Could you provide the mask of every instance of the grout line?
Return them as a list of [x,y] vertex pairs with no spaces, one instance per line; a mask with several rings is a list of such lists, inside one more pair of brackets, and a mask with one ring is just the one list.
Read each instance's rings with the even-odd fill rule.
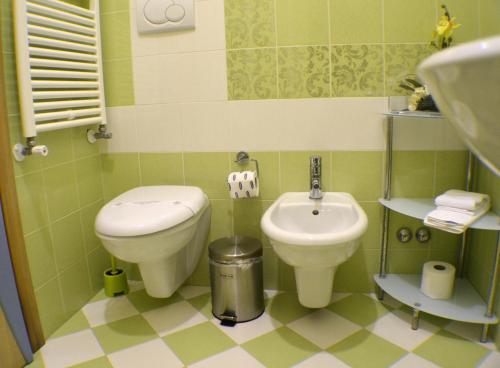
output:
[[274,19],[275,41],[275,58],[276,70],[276,96],[279,100],[280,97],[279,78],[279,56],[278,39],[278,35],[277,14],[277,5],[276,1],[278,0],[273,0],[274,12]]
[[381,11],[382,33],[382,67],[383,89],[383,95],[387,97],[387,80],[386,73],[387,75],[386,64],[386,55],[385,22],[385,0],[380,0],[381,2],[381,7],[382,11]]
[[327,4],[328,27],[328,48],[329,56],[328,54],[329,66],[329,95],[331,98],[333,94],[333,90],[332,86],[333,82],[332,69],[332,42],[331,37],[332,29],[331,12],[331,8],[330,1],[328,1]]

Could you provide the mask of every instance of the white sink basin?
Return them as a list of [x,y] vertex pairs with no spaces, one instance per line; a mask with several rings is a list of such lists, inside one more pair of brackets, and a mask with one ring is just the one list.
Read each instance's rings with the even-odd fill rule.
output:
[[500,36],[477,41],[450,48],[435,54],[422,62],[418,69],[418,73],[428,87],[441,111],[450,121],[471,151],[498,176],[500,175]]
[[366,230],[368,222],[364,211],[349,193],[324,193],[323,200],[309,200],[309,192],[283,193],[266,212],[261,221],[261,226],[278,256],[286,263],[294,267],[298,294],[300,302],[305,306],[313,308],[320,308],[328,305],[331,299],[334,275],[338,265],[346,261],[355,251],[359,245],[359,240]]

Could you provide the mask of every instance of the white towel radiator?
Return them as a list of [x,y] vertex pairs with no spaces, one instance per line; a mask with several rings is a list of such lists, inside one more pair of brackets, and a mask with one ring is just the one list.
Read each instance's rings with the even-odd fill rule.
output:
[[16,143],[14,150],[15,159],[22,160],[33,153],[48,155],[47,146],[36,146],[36,137],[38,133],[81,126],[99,125],[99,134],[91,131],[89,135],[101,138],[110,138],[111,134],[106,132],[106,119],[102,67],[101,46],[99,20],[99,0],[90,0],[90,9],[86,9],[57,0],[15,0],[14,5],[14,26],[19,100],[23,134],[26,139],[26,145]]

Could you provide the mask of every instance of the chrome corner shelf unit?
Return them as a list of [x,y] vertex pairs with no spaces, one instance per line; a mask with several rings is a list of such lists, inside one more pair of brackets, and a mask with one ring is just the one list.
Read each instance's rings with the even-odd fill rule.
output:
[[[481,343],[487,341],[489,326],[499,323],[498,317],[493,314],[495,295],[495,288],[498,278],[500,263],[500,217],[490,212],[470,226],[470,228],[498,232],[495,256],[490,281],[487,299],[486,303],[464,276],[464,266],[466,247],[468,239],[467,231],[462,234],[460,253],[457,265],[457,276],[453,298],[445,300],[438,300],[427,297],[420,290],[421,275],[393,274],[386,274],[386,268],[388,253],[388,239],[390,212],[394,211],[418,219],[423,219],[434,207],[434,202],[432,198],[413,199],[407,198],[392,198],[391,193],[393,146],[393,128],[394,120],[402,118],[423,119],[442,119],[441,114],[430,112],[393,111],[385,113],[387,126],[384,198],[379,200],[380,204],[384,206],[383,227],[381,246],[380,269],[378,274],[374,275],[374,279],[379,288],[378,296],[381,301],[386,293],[413,309],[412,329],[418,329],[420,311],[448,319],[464,322],[482,324],[483,326],[480,338]],[[471,191],[472,187],[473,164],[474,158],[469,152],[466,189]]]

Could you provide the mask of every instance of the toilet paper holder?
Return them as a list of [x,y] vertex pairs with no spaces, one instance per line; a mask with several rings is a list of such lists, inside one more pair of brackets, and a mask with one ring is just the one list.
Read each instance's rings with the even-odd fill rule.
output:
[[244,165],[248,164],[249,161],[251,161],[255,162],[257,177],[260,177],[258,161],[255,159],[251,159],[248,153],[244,151],[239,151],[236,156],[236,160],[234,162],[240,165]]

